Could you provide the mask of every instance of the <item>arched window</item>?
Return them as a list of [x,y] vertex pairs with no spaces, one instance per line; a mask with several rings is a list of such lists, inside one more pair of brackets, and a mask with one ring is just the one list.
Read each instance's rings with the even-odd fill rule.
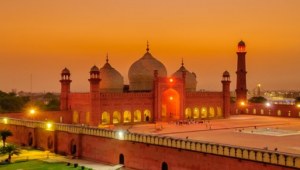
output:
[[256,109],[254,107],[253,112],[253,114],[256,114]]
[[261,110],[261,114],[263,115],[264,114],[264,110],[262,108]]
[[195,107],[193,111],[193,117],[194,119],[198,119],[200,116],[199,112],[199,108]]
[[222,117],[223,116],[221,107],[217,107],[217,117]]
[[86,117],[86,123],[89,124],[90,122],[90,112],[86,112],[85,119]]
[[134,110],[134,122],[141,122],[141,111],[140,110],[136,110],[135,112]]
[[73,114],[73,123],[78,123],[79,115],[77,111],[74,111]]
[[207,108],[206,107],[202,107],[201,110],[201,118],[207,118]]
[[129,111],[124,111],[123,117],[124,119],[124,123],[128,123],[131,122],[131,112]]
[[107,112],[103,112],[101,116],[102,124],[110,124],[110,114]]
[[121,116],[120,112],[116,111],[114,111],[113,114],[113,124],[117,124],[121,122]]
[[249,113],[249,109],[247,107],[245,111],[246,113],[247,115]]
[[215,117],[215,111],[213,107],[209,107],[209,118],[211,118]]
[[151,121],[151,114],[150,110],[146,109],[145,111],[144,109],[144,121],[148,122]]
[[278,110],[277,113],[278,116],[281,116],[281,110]]
[[191,112],[191,108],[186,108],[185,111],[185,118],[188,119],[192,118],[191,115],[192,117]]

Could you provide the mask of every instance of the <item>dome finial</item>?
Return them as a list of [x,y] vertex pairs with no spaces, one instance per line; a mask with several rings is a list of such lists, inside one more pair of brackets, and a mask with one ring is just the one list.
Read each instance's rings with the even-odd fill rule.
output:
[[106,62],[107,64],[109,60],[108,57],[108,52],[106,55]]
[[149,52],[149,43],[147,39],[147,46],[146,51]]
[[181,65],[184,66],[183,56],[182,59]]

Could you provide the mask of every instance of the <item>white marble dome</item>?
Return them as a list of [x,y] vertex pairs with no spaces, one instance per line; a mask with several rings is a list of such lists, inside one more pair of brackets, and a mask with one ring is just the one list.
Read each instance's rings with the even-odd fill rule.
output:
[[101,78],[100,87],[100,92],[121,92],[123,91],[124,81],[123,76],[109,64],[108,60],[107,58],[106,62],[102,68],[100,68],[100,80]]
[[188,71],[184,66],[183,61],[181,67],[171,76],[182,78],[182,72],[184,71],[186,72],[185,81],[185,87],[186,91],[191,92],[196,91],[197,82],[196,78],[196,74],[193,72]]
[[167,72],[166,68],[160,61],[153,57],[149,51],[149,48],[147,48],[147,52],[138,60],[132,64],[129,70],[128,74],[130,86],[129,87],[130,91],[149,91],[153,89],[154,71],[155,70],[159,71],[158,72],[158,76],[161,77],[165,77],[167,76]]

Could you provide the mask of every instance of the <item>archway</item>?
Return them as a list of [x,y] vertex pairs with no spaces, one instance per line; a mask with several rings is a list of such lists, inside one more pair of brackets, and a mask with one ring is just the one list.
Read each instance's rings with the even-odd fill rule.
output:
[[162,99],[162,109],[161,116],[163,121],[170,120],[176,120],[180,119],[180,98],[179,93],[175,90],[171,88],[163,92]]
[[162,165],[161,170],[168,170],[168,164],[165,162],[163,162]]
[[119,164],[123,164],[124,166],[125,161],[124,156],[125,155],[121,154],[119,156]]
[[199,114],[199,108],[195,107],[193,111],[193,117],[194,119],[198,119],[200,117]]
[[78,123],[79,115],[77,111],[74,111],[73,114],[73,123]]
[[278,110],[277,113],[278,116],[281,116],[281,110]]
[[207,118],[207,108],[206,107],[202,107],[201,110],[201,118]]
[[150,110],[144,110],[144,121],[148,122],[151,121],[151,114]]
[[72,139],[70,145],[70,153],[73,155],[75,155],[77,151],[77,147],[74,139]]
[[215,111],[213,107],[209,107],[209,118],[211,118],[215,117]]
[[217,117],[222,117],[222,111],[221,107],[217,107]]
[[103,112],[101,116],[102,118],[101,117],[102,123],[103,124],[109,124],[110,122],[110,114],[107,112]]
[[113,114],[113,124],[117,124],[120,123],[121,119],[121,115],[120,112],[116,111],[114,111]]
[[140,110],[136,110],[135,112],[134,110],[134,122],[141,122],[141,111]]
[[31,132],[29,132],[28,137],[28,146],[32,146],[33,144],[33,137]]
[[53,145],[53,140],[51,136],[49,136],[47,140],[47,145],[48,149],[52,149]]
[[123,117],[124,119],[123,118],[124,123],[128,123],[131,122],[131,112],[129,111],[124,111]]
[[192,118],[192,113],[191,108],[186,108],[185,111],[185,118],[188,119]]
[[89,124],[90,122],[90,112],[86,112],[85,117],[86,124]]

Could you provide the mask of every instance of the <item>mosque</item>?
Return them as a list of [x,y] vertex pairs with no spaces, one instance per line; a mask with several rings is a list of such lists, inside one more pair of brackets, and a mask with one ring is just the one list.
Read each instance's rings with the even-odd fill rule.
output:
[[[211,92],[196,91],[197,81],[195,73],[191,72],[185,67],[183,61],[179,68],[175,73],[168,75],[165,65],[152,55],[147,44],[146,53],[139,59],[132,64],[128,72],[129,85],[124,85],[124,79],[120,73],[110,64],[107,56],[106,62],[100,69],[94,65],[90,70],[90,77],[88,80],[90,84],[90,91],[85,93],[75,93],[70,91],[72,81],[70,77],[71,75],[70,71],[66,68],[62,70],[60,83],[61,83],[60,109],[63,111],[69,111],[72,115],[72,120],[74,124],[84,124],[94,126],[121,124],[130,124],[148,122],[164,122],[195,119],[207,119],[226,118],[230,116],[230,73],[227,71],[220,75],[220,83],[222,83],[222,87],[221,91]],[[246,86],[245,55],[245,44],[242,40],[238,45],[238,56],[237,87],[236,91],[238,100],[246,100],[246,95],[247,91]]]

